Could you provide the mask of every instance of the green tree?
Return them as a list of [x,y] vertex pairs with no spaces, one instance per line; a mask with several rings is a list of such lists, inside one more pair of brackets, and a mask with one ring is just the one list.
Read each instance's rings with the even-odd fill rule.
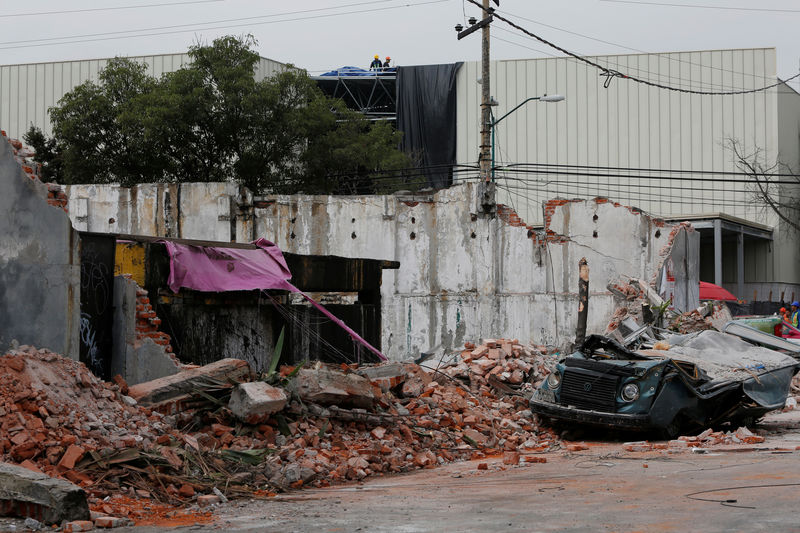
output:
[[151,90],[156,80],[146,74],[146,66],[128,59],[116,58],[111,60],[99,76],[99,85],[89,81],[78,86],[63,97],[57,106],[50,109],[54,138],[57,146],[61,147],[63,167],[62,178],[65,183],[78,183],[83,182],[104,183],[116,181],[127,186],[137,183],[164,180],[159,154],[151,150],[144,140],[144,130],[141,120],[132,120],[129,107],[136,97]]
[[259,59],[253,37],[228,37],[217,39],[210,45],[197,45],[189,48],[190,64],[157,80],[147,75],[144,65],[117,57],[101,72],[99,83],[85,82],[63,97],[50,111],[53,124],[53,139],[46,139],[38,132],[30,132],[41,150],[36,159],[58,172],[64,183],[104,183],[117,181],[126,186],[146,182],[237,181],[257,193],[280,192],[332,193],[354,190],[353,183],[367,183],[371,173],[408,167],[408,158],[398,150],[401,135],[385,123],[371,123],[364,116],[323,95],[307,73],[290,66],[259,82],[254,78]]
[[25,143],[35,151],[35,161],[42,163],[41,177],[43,181],[48,182],[60,183],[62,180],[62,169],[63,165],[62,160],[61,148],[57,143],[54,137],[48,138],[41,129],[32,125],[29,129],[23,136]]

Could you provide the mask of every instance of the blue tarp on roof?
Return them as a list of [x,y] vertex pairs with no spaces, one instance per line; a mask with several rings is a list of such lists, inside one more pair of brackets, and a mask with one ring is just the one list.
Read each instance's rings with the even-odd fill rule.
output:
[[350,66],[344,66],[337,69],[321,74],[321,76],[341,77],[348,76],[354,77],[361,76],[367,77],[372,76],[372,77],[385,74],[395,74],[397,68],[395,67],[379,70],[370,70],[358,67]]

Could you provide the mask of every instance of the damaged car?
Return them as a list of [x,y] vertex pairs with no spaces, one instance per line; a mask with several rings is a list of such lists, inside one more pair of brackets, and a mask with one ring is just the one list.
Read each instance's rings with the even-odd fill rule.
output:
[[729,422],[734,426],[750,424],[769,411],[782,408],[786,401],[792,378],[800,366],[798,360],[786,354],[751,344],[736,336],[712,330],[672,336],[634,351],[612,339],[595,335],[588,337],[578,351],[561,359],[554,370],[532,396],[530,401],[531,411],[542,417],[620,429],[657,431],[667,438],[673,438],[681,433]]

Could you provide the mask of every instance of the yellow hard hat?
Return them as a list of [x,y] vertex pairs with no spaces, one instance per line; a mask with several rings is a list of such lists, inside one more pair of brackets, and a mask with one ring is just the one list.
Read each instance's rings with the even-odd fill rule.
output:
[[377,53],[374,57],[374,59],[379,59],[379,55]]

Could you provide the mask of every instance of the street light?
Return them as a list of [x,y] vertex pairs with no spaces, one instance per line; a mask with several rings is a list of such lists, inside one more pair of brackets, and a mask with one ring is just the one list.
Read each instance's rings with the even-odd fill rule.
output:
[[[491,130],[491,175],[493,183],[495,179],[495,126],[528,102],[536,100],[550,103],[564,101],[565,97],[561,95],[545,95],[528,98],[516,106],[496,120],[493,119],[490,106],[490,113],[492,116],[492,120],[489,125]],[[497,105],[497,102],[492,99],[491,105]]]

